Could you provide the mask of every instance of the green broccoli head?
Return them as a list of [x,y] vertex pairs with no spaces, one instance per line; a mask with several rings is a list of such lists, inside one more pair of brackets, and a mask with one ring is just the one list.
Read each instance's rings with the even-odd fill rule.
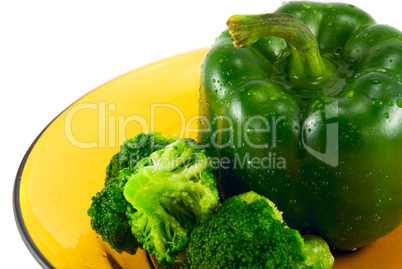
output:
[[332,268],[334,262],[334,258],[331,253],[329,247],[325,241],[320,237],[315,235],[309,234],[305,234],[307,235],[303,235],[304,242],[305,262],[307,268],[313,268],[328,269]]
[[[188,259],[185,264],[189,268],[306,268],[332,268],[333,258],[326,243],[309,237],[305,242],[298,231],[289,228],[283,220],[281,213],[270,200],[253,192],[249,192],[227,199],[218,209],[216,214],[193,230],[187,250]],[[319,258],[315,251],[326,257]]]
[[143,245],[143,249],[147,251],[162,264],[174,262],[177,254],[185,249],[188,243],[190,232],[202,221],[208,218],[219,203],[219,198],[216,184],[216,180],[209,167],[209,159],[203,150],[191,139],[182,139],[152,153],[147,160],[141,161],[141,165],[137,165],[138,170],[129,180],[124,189],[124,196],[136,211],[128,212],[133,234]]
[[120,151],[113,156],[109,164],[106,169],[106,181],[119,175],[119,171],[124,168],[134,168],[138,161],[149,156],[153,152],[162,148],[178,139],[178,135],[171,136],[167,136],[160,132],[151,132],[147,134],[142,133],[130,139],[124,141],[120,147]]
[[126,215],[126,210],[128,205],[123,194],[123,187],[128,178],[133,172],[131,169],[127,168],[120,171],[119,176],[111,179],[105,183],[105,187],[93,197],[91,206],[88,210],[88,214],[91,218],[91,222],[90,222],[92,229],[101,235],[102,239],[110,245],[115,250],[120,253],[124,251],[131,254],[135,254],[137,249],[140,245],[131,232],[131,228]]
[[87,213],[91,219],[90,221],[92,229],[98,233],[111,247],[120,253],[124,251],[131,254],[136,253],[137,248],[141,245],[132,234],[126,211],[131,206],[126,200],[123,194],[123,189],[126,182],[137,169],[136,167],[138,162],[142,163],[150,154],[156,150],[164,147],[168,144],[177,140],[177,136],[166,136],[158,132],[146,134],[143,133],[125,141],[120,148],[120,152],[113,156],[106,170],[105,187],[92,198],[92,203]]

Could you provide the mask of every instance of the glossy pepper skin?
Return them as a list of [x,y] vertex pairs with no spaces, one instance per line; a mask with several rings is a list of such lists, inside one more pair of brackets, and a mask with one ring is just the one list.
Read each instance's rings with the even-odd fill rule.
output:
[[357,7],[341,3],[291,2],[283,5],[274,14],[257,16],[232,16],[228,22],[228,29],[232,32],[225,31],[218,37],[206,56],[202,68],[200,96],[200,126],[199,139],[208,149],[211,155],[220,160],[218,172],[223,198],[253,190],[273,201],[284,214],[284,218],[290,227],[304,231],[311,229],[318,233],[334,248],[350,250],[363,246],[389,233],[400,225],[402,218],[402,32],[389,26],[376,24],[372,17]]

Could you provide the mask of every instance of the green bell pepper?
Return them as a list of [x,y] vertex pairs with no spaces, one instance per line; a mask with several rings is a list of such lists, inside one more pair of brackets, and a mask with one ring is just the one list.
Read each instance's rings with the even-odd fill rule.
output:
[[207,54],[203,63],[200,94],[200,124],[199,139],[216,161],[221,191],[224,198],[252,190],[269,198],[284,212],[284,218],[288,225],[301,231],[312,230],[319,234],[334,248],[352,251],[389,233],[402,223],[402,82],[402,32],[389,26],[377,24],[371,16],[354,6],[340,3],[290,2],[283,5],[275,13],[259,15],[234,15],[228,21],[228,29],[219,36]]

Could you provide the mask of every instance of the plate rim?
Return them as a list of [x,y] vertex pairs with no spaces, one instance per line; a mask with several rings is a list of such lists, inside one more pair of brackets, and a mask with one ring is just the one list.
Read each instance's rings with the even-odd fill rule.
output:
[[135,70],[132,70],[109,81],[87,92],[78,98],[59,113],[48,123],[36,137],[31,144],[28,149],[25,153],[22,159],[18,168],[14,182],[13,188],[12,199],[12,204],[15,222],[20,235],[23,241],[31,254],[34,258],[39,264],[41,266],[46,269],[56,269],[39,249],[30,235],[22,215],[20,200],[20,189],[22,177],[23,172],[27,161],[33,149],[37,142],[48,128],[52,125],[53,122],[57,119],[66,111],[83,98],[107,83],[111,82]]
[[[20,189],[22,177],[23,172],[27,161],[33,149],[37,142],[54,121],[59,118],[62,114],[79,101],[86,96],[95,91],[104,85],[111,82],[116,80],[128,74],[149,66],[180,55],[184,54],[186,53],[184,53],[177,55],[166,58],[130,71],[115,78],[84,94],[79,98],[62,111],[48,123],[45,127],[36,137],[31,144],[28,149],[25,153],[19,166],[16,174],[13,187],[12,200],[12,205],[13,209],[14,217],[18,231],[23,241],[31,254],[41,267],[45,269],[56,269],[39,249],[30,235],[22,215],[20,200]],[[151,269],[156,269],[156,268],[149,253],[147,251],[146,254],[147,260]],[[191,52],[198,50],[188,51]]]
[[39,264],[41,266],[46,269],[53,269],[55,268],[49,261],[45,256],[39,249],[33,240],[29,233],[23,218],[22,213],[20,201],[20,188],[22,175],[28,158],[30,154],[36,143],[42,135],[48,128],[65,110],[55,117],[37,136],[31,144],[24,156],[18,168],[14,183],[13,190],[13,195],[12,200],[14,216],[15,221],[20,235],[23,241],[31,254],[34,258]]

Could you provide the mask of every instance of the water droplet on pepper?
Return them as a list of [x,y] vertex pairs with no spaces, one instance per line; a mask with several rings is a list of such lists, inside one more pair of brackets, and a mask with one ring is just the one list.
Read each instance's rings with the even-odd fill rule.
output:
[[375,85],[382,83],[381,82],[381,80],[377,79],[373,79],[369,80],[369,83]]
[[372,104],[378,107],[382,107],[383,106],[383,102],[380,100],[376,98],[372,98]]

